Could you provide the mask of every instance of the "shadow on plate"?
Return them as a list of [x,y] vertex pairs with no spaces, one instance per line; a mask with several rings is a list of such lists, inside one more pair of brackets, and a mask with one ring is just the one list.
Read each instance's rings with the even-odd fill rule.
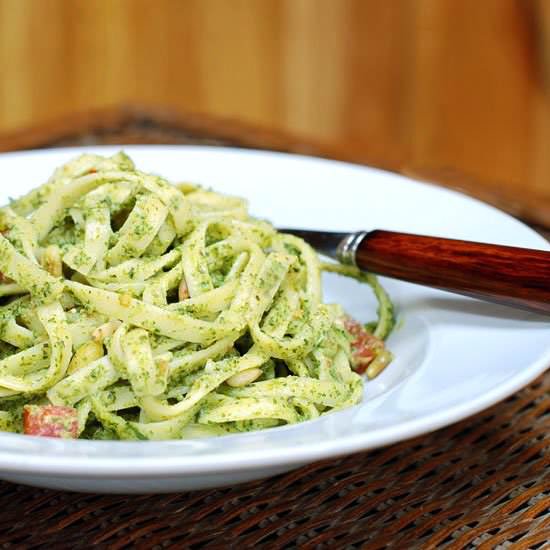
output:
[[421,311],[437,322],[479,324],[485,326],[509,326],[513,324],[514,328],[519,328],[523,326],[528,329],[534,329],[533,325],[538,325],[546,328],[550,323],[550,316],[539,314],[506,306],[463,297],[452,297],[435,296],[412,302],[406,306],[408,312]]

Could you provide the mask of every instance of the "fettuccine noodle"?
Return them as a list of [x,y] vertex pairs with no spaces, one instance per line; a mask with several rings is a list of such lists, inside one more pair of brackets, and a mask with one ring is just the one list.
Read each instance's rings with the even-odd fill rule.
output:
[[[85,154],[57,169],[48,182],[0,210],[0,429],[37,435],[107,439],[176,439],[253,430],[304,421],[360,402],[364,383],[356,368],[362,359],[375,376],[392,358],[382,343],[393,323],[392,304],[374,276],[332,264],[321,264],[316,253],[301,239],[277,232],[270,224],[249,217],[245,200],[224,196],[191,184],[173,185],[161,177],[139,171],[123,152],[108,158]],[[321,273],[323,269],[362,279],[372,286],[380,303],[379,320],[365,329],[353,327],[340,306],[322,302]],[[354,348],[358,341],[373,343],[367,350]]]

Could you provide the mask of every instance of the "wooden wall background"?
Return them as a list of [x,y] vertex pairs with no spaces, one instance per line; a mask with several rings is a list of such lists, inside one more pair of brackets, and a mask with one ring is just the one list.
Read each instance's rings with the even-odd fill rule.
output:
[[183,112],[201,113],[237,119],[260,127],[282,131],[323,143],[336,155],[455,185],[550,227],[550,0],[0,0],[0,135],[47,122],[72,112],[120,104],[167,105]]

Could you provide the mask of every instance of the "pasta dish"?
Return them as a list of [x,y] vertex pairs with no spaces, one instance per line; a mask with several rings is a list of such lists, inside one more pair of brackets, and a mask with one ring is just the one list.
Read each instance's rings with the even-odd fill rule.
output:
[[[297,237],[278,232],[269,223],[250,217],[244,199],[225,196],[193,184],[172,184],[160,176],[140,172],[123,152],[109,158],[85,154],[58,168],[46,183],[0,209],[0,430],[36,435],[71,438],[139,440],[177,439],[249,431],[304,421],[359,403],[363,394],[363,373],[372,379],[392,360],[383,342],[393,327],[393,306],[375,276],[339,264],[322,262],[312,248]],[[379,303],[377,321],[363,325],[347,316],[340,306],[322,302],[321,274],[324,270],[355,278],[370,285]]]

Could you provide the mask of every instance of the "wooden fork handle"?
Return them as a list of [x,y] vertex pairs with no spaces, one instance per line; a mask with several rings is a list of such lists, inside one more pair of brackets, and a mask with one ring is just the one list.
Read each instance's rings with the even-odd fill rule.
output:
[[364,233],[363,237],[356,245],[354,261],[359,268],[382,275],[470,296],[481,299],[534,311],[550,315],[550,252],[512,247],[424,236],[379,230]]

